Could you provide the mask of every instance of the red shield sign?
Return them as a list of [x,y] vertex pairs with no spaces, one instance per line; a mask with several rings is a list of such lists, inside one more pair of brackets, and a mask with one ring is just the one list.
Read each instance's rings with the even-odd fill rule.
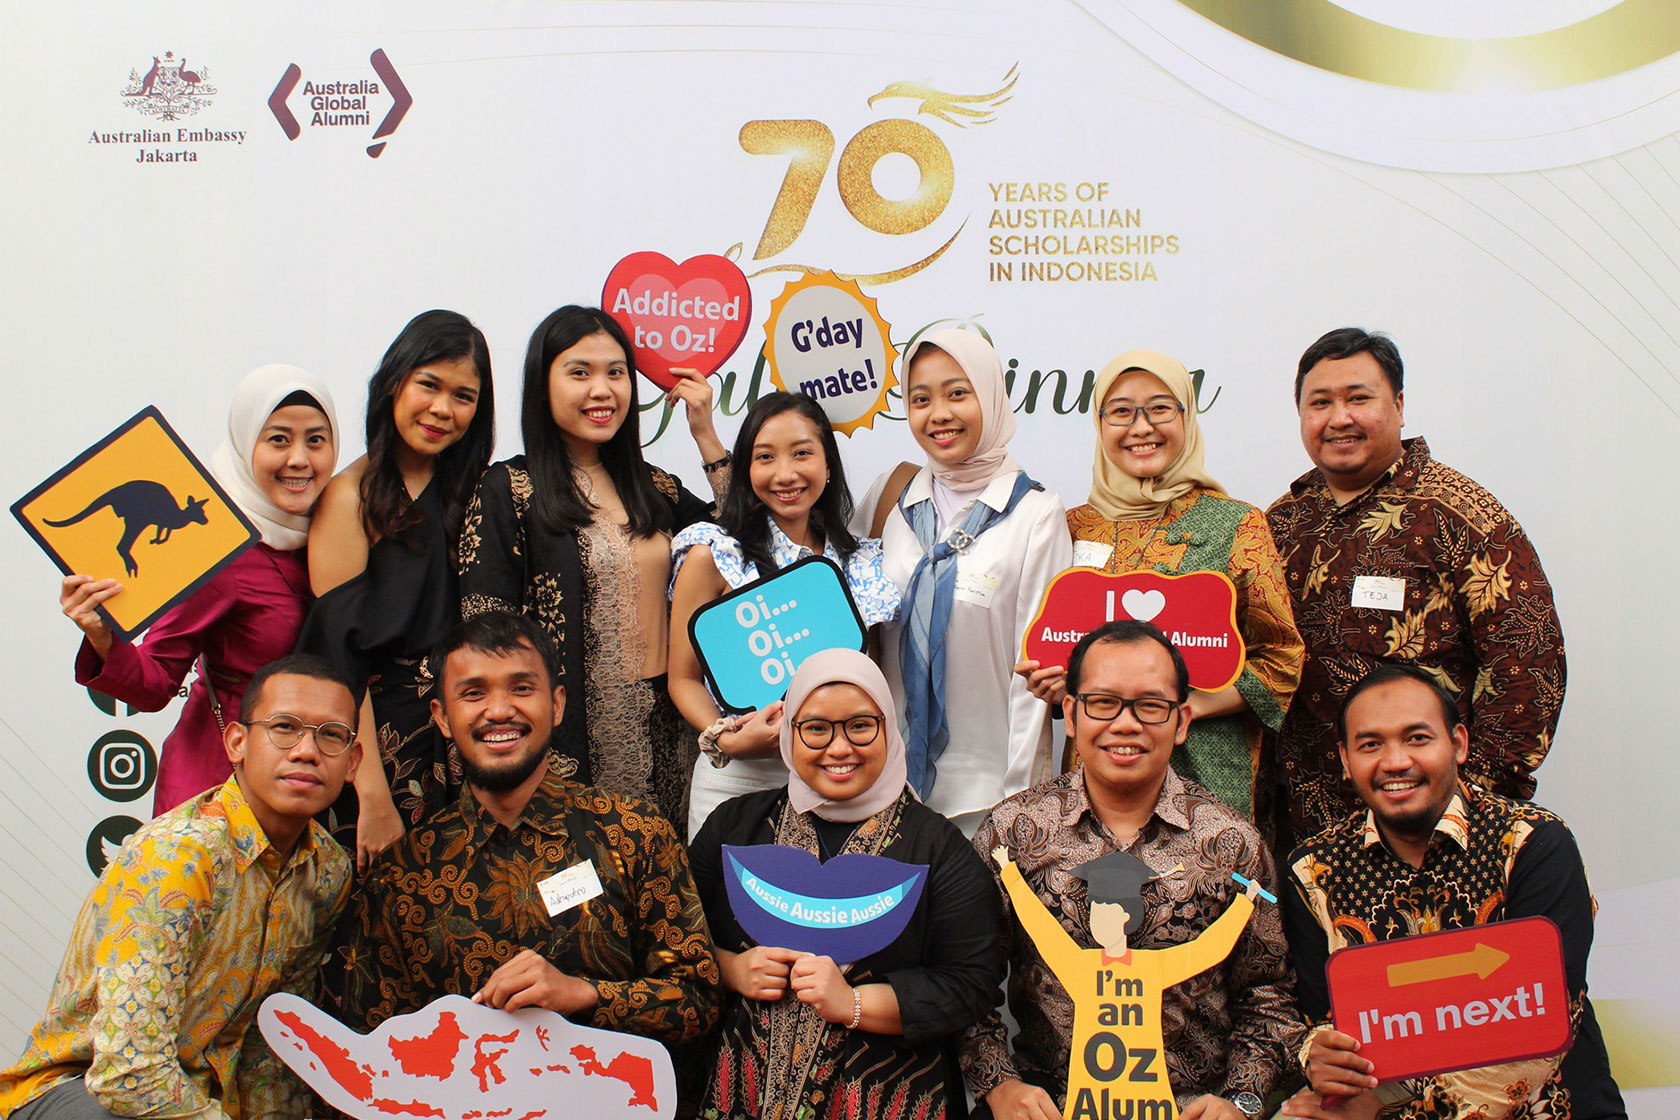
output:
[[1163,631],[1184,656],[1193,688],[1212,693],[1234,684],[1245,662],[1245,647],[1235,619],[1236,590],[1229,578],[1221,572],[1199,572],[1176,576],[1147,571],[1107,574],[1092,568],[1073,568],[1059,574],[1048,586],[1037,613],[1023,636],[1023,658],[1038,661],[1041,666],[1065,666],[1074,645],[1086,634],[1112,620],[1131,618],[1151,622]]
[[1377,1079],[1384,1082],[1553,1055],[1566,1050],[1571,1041],[1569,997],[1559,930],[1548,918],[1534,917],[1345,948],[1331,955],[1326,970],[1336,1028],[1360,1041],[1359,1054],[1373,1062]]

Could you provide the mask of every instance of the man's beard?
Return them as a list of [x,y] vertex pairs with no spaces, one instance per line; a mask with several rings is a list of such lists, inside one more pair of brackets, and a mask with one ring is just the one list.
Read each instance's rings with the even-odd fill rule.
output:
[[530,750],[527,755],[489,767],[480,766],[469,759],[464,751],[460,753],[464,777],[467,784],[481,791],[492,793],[507,792],[518,787],[531,777],[542,764],[548,753],[548,737],[542,743]]

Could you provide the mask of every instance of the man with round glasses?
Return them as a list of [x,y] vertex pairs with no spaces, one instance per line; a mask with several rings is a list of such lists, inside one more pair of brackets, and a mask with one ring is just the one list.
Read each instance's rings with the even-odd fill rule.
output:
[[21,1060],[0,1075],[0,1112],[24,1120],[102,1120],[113,1117],[305,1116],[309,1093],[269,1050],[253,1023],[259,1004],[276,990],[312,998],[325,945],[349,894],[352,862],[313,817],[332,804],[361,761],[352,726],[357,710],[349,681],[325,660],[294,654],[259,669],[245,690],[238,719],[227,724],[223,743],[235,773],[224,784],[182,804],[138,830],[110,862],[79,913],[45,1014],[32,1032]]
[[[1077,947],[1121,954],[1189,945],[1210,928],[1251,882],[1274,883],[1271,857],[1252,823],[1168,766],[1173,750],[1185,741],[1190,725],[1188,672],[1181,656],[1159,629],[1148,623],[1122,619],[1083,637],[1069,657],[1063,713],[1080,762],[1079,768],[1000,803],[978,829],[973,843],[997,869],[1011,863],[1043,909]],[[1165,1053],[1159,1056],[1180,1116],[1190,1120],[1241,1120],[1255,1115],[1282,1075],[1301,1029],[1277,907],[1262,904],[1255,911],[1225,960],[1160,992],[1159,1024]],[[1010,1008],[1020,1027],[1011,1047],[997,1009],[965,1038],[961,1055],[968,1088],[1000,1120],[1052,1120],[1064,1114],[1074,1042],[1075,1000],[1032,938],[1005,892]],[[1088,868],[1117,851],[1135,856],[1154,877],[1137,889],[1143,912],[1117,942],[1093,922]],[[1153,1038],[1136,1028],[1118,1032],[1128,1045],[1146,1048]]]

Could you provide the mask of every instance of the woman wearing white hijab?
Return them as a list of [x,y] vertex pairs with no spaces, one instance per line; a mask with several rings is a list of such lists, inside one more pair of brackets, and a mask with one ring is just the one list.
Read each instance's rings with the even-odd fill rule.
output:
[[[727,993],[718,1052],[701,1114],[725,1120],[868,1116],[889,1120],[966,1116],[966,1102],[955,1054],[957,1039],[995,1004],[1003,971],[1001,908],[993,877],[956,827],[917,801],[907,785],[905,751],[887,682],[873,662],[857,651],[838,649],[815,654],[802,663],[789,686],[779,745],[789,773],[788,787],[735,797],[713,812],[690,848],[691,865],[717,949]],[[927,869],[924,883],[904,928],[885,946],[851,963],[775,945],[755,945],[734,913],[725,881],[725,846],[781,845],[804,850],[823,863],[844,853],[884,857],[900,866],[877,864],[883,892],[899,884],[902,864]],[[808,882],[773,885],[808,894],[826,895]]]
[[886,572],[904,589],[903,606],[883,637],[883,667],[905,717],[909,781],[928,805],[955,821],[969,835],[995,803],[1052,775],[1050,712],[1013,672],[1023,631],[1050,580],[1072,561],[1064,509],[1058,497],[1032,481],[1006,450],[1016,427],[998,354],[977,331],[936,328],[914,340],[904,358],[904,402],[910,429],[928,463],[903,485],[883,474],[859,505],[854,531],[880,524]]
[[72,575],[62,580],[61,607],[85,634],[76,662],[76,681],[146,712],[159,710],[172,700],[193,663],[199,667],[177,725],[161,746],[152,808],[155,815],[225,781],[231,771],[221,740],[227,721],[237,718],[244,687],[257,668],[292,651],[311,599],[304,551],[311,512],[337,461],[337,423],[331,396],[324,381],[294,366],[267,365],[250,372],[236,388],[229,409],[226,438],[209,459],[212,474],[261,533],[261,540],[151,626],[140,646],[117,640],[95,608],[122,590],[118,580]]

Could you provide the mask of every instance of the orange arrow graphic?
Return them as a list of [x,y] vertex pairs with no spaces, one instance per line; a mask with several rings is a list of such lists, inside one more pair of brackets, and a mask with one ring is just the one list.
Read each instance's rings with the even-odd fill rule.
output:
[[1388,984],[1392,988],[1470,975],[1485,979],[1510,959],[1510,955],[1487,944],[1478,942],[1474,949],[1464,952],[1389,965],[1387,969]]

